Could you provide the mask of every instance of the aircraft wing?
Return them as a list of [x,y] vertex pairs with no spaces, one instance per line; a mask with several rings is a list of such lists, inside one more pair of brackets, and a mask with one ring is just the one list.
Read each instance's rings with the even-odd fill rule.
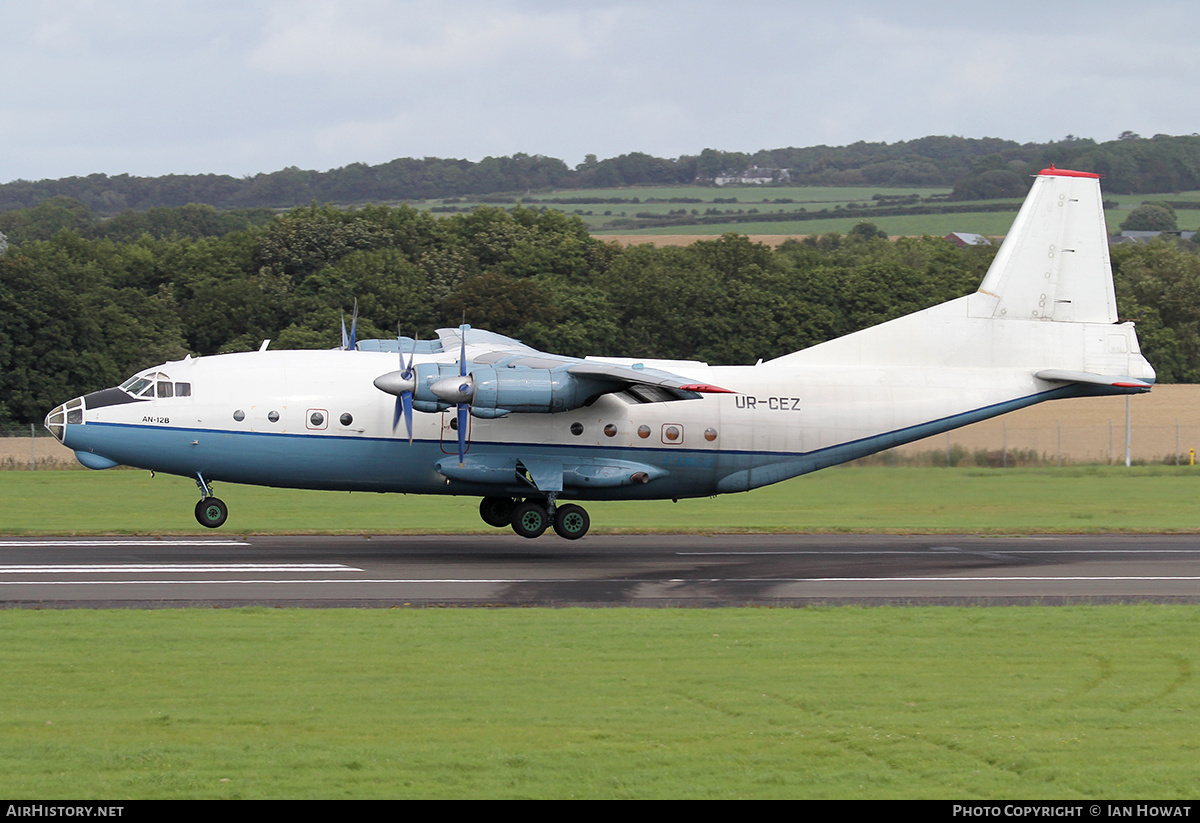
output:
[[697,382],[663,370],[645,367],[638,363],[626,365],[570,357],[539,351],[513,338],[484,330],[466,329],[438,329],[437,333],[444,351],[452,351],[462,346],[464,341],[470,347],[469,358],[470,364],[484,364],[519,369],[543,369],[549,371],[564,371],[573,377],[613,384],[605,393],[623,390],[634,384],[691,393],[729,393],[729,390]]
[[472,347],[484,347],[496,350],[533,352],[540,353],[535,349],[513,338],[486,330],[476,329],[469,326],[464,326],[460,328],[441,328],[436,331],[444,351],[450,352],[459,350],[463,342]]
[[[413,409],[428,412],[441,411],[452,405],[467,407],[473,416],[488,418],[502,417],[512,413],[556,413],[589,405],[601,395],[629,390],[641,402],[665,402],[698,398],[704,393],[725,393],[729,390],[638,363],[624,364],[581,359],[539,351],[510,337],[464,326],[460,329],[441,329],[437,331],[441,353],[458,352],[458,362],[418,364],[408,374],[404,369],[377,377],[374,386],[403,400],[408,395]],[[387,341],[375,341],[380,349],[391,348]]]
[[567,367],[567,371],[573,375],[618,383],[624,386],[635,385],[656,386],[660,388],[699,393],[732,393],[731,390],[686,379],[665,371],[647,368],[637,365],[627,367],[608,363],[589,361],[581,361]]

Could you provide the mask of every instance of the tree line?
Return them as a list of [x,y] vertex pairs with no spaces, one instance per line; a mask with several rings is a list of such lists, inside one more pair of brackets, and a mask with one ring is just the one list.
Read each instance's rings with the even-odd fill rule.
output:
[[31,208],[52,197],[73,197],[98,214],[110,215],[130,210],[205,204],[221,209],[288,208],[311,201],[356,204],[551,190],[557,188],[599,188],[693,184],[754,167],[788,169],[791,185],[953,187],[954,199],[967,200],[1023,196],[1029,186],[1029,175],[1050,165],[1100,173],[1110,193],[1156,193],[1200,189],[1200,135],[1143,138],[1127,132],[1114,141],[1102,142],[1070,136],[1058,142],[1020,144],[1005,139],[932,136],[909,141],[772,149],[749,153],[705,149],[698,154],[665,159],[635,152],[601,160],[592,154],[572,169],[562,159],[520,153],[478,161],[438,158],[400,158],[378,165],[356,163],[324,172],[293,167],[239,178],[215,174],[144,177],[99,174],[40,181],[17,180],[0,185],[0,212]]
[[[371,206],[350,210],[311,205],[265,220],[255,214],[223,215],[200,205],[145,217],[146,231],[129,225],[114,235],[86,225],[11,241],[0,257],[0,426],[40,422],[51,407],[71,397],[118,383],[138,369],[183,356],[256,349],[266,337],[280,348],[330,348],[339,344],[341,318],[358,300],[360,337],[392,337],[398,329],[425,337],[463,320],[564,355],[642,356],[751,365],[973,291],[996,252],[993,247],[959,248],[938,237],[886,239],[886,233],[864,223],[846,235],[828,234],[771,248],[734,233],[682,247],[620,246],[593,238],[579,219],[554,210],[488,207],[440,219],[408,206]],[[1112,252],[1122,316],[1137,319],[1145,351],[1164,381],[1200,381],[1200,256],[1190,244],[1164,239],[1147,245],[1117,246]]]

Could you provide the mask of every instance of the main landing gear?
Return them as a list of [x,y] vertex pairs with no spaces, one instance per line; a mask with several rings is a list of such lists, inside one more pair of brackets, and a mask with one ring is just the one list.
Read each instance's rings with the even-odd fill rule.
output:
[[195,516],[199,524],[208,528],[217,528],[224,524],[228,517],[228,506],[221,500],[213,496],[211,487],[203,478],[198,472],[196,481],[202,497],[195,507]]
[[590,518],[583,508],[574,504],[556,506],[532,499],[520,500],[508,498],[488,497],[480,502],[480,515],[487,524],[498,528],[510,525],[517,535],[529,538],[540,537],[550,526],[562,538],[573,540],[583,537],[590,527]]

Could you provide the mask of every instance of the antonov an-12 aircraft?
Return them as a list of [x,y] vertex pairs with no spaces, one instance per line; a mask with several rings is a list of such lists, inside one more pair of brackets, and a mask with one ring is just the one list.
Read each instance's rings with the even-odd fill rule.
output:
[[194,478],[202,496],[194,511],[201,525],[215,528],[226,522],[228,507],[211,493],[214,480],[292,488],[477,496],[483,521],[532,539],[552,527],[562,538],[580,538],[589,529],[589,516],[574,500],[634,500],[699,497],[754,489],[1048,400],[1150,391],[1156,373],[1141,354],[1132,322],[1118,322],[1098,175],[1051,168],[1040,173],[977,292],[756,366],[710,366],[704,362],[565,357],[537,351],[510,338],[472,328],[440,329],[437,340],[352,341],[335,350],[267,351],[186,358],[144,370],[120,385],[70,400],[49,413],[45,425],[90,469],[131,466]]

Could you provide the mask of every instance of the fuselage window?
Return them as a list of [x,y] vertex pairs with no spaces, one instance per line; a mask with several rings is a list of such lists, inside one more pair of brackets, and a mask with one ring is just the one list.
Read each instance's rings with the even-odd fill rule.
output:
[[353,422],[353,416],[349,413],[343,413],[340,417],[340,422],[342,426],[350,426]]
[[233,419],[238,422],[244,421],[245,417],[245,411],[238,409],[233,414]]

